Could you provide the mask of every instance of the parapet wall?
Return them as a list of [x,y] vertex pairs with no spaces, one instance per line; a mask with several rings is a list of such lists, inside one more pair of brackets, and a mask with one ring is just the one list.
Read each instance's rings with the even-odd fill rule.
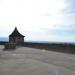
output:
[[37,43],[25,42],[23,46],[28,47],[36,48],[41,49],[49,50],[52,51],[56,51],[60,52],[69,53],[75,54],[75,45],[73,44],[61,43],[60,44],[54,43],[49,43],[51,44],[47,43]]
[[[34,48],[43,49],[53,51],[61,52],[68,53],[75,54],[75,44],[60,43],[59,44],[57,43],[36,43],[30,42],[26,42],[22,44],[21,45],[21,46]],[[4,45],[8,42],[0,42],[0,45]]]

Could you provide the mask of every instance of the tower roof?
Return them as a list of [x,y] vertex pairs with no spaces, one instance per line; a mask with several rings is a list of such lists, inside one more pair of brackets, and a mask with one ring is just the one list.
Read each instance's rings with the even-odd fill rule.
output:
[[14,31],[8,36],[11,37],[16,37],[20,36],[21,37],[26,37],[24,36],[20,33],[19,32],[17,29],[17,27],[15,27]]

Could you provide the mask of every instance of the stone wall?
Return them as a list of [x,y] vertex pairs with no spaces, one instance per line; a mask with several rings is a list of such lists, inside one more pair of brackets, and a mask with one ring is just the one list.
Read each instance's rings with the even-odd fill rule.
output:
[[[24,43],[24,38],[22,37],[9,37],[9,41],[10,43],[14,43],[19,44]],[[14,40],[15,38],[15,42]]]
[[4,45],[4,49],[16,49],[16,44],[14,43],[7,43]]
[[58,43],[60,44],[56,43],[37,43],[25,42],[23,46],[28,47],[34,48],[43,49],[47,50],[60,52],[67,53],[75,54],[75,44],[63,43]]
[[[34,48],[43,49],[47,50],[60,52],[67,53],[75,54],[75,44],[65,43],[58,43],[60,44],[56,43],[36,43],[30,42],[26,42],[19,45],[21,46]],[[9,42],[0,42],[0,45],[5,45],[5,48],[14,48],[10,46],[8,44],[8,46],[5,44]]]

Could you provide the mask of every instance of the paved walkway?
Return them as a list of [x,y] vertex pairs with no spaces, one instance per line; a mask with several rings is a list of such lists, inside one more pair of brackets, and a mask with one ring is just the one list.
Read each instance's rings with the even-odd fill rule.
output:
[[62,53],[60,53],[49,51],[37,49],[30,48],[24,47],[17,48],[15,51],[3,51],[2,48],[4,47],[0,46],[0,75],[75,75],[75,55],[66,54]]

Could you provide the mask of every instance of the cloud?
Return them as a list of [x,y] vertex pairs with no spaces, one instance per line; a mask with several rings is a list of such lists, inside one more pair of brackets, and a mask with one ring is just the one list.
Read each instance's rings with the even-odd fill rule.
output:
[[[74,6],[75,2],[74,0],[11,0],[13,1],[9,0],[4,0],[0,6],[0,31],[1,35],[0,36],[6,36],[10,34],[13,30],[15,26],[17,26],[19,31],[23,34],[27,36],[26,39],[33,40],[47,40],[45,41],[57,40],[57,38],[60,42],[62,38],[63,42],[64,41],[66,40],[71,40],[73,39],[74,40],[75,35],[74,31],[75,33],[75,8],[74,10],[75,4]],[[67,39],[69,36],[69,39]]]
[[[41,28],[42,31],[43,29],[43,33],[45,33],[47,35],[57,37],[63,39],[64,38],[72,38],[74,41],[75,33],[75,25],[61,25],[63,26],[59,25],[57,26],[56,27],[51,29],[49,28]],[[67,40],[68,39],[66,39],[66,40]]]
[[75,0],[65,0],[67,5],[67,7],[63,10],[65,14],[66,13],[75,13]]
[[[51,34],[51,31],[45,32],[47,31],[44,32],[32,32],[30,36],[29,34],[28,38],[26,35],[25,40],[28,41],[39,41],[37,42],[41,41],[42,43],[42,41],[47,42],[75,42],[74,37],[75,39],[75,35],[69,35],[66,33],[65,35],[63,32],[63,35],[61,31],[57,32],[58,31],[53,32],[53,30]],[[66,34],[67,34],[67,35],[66,36]]]

